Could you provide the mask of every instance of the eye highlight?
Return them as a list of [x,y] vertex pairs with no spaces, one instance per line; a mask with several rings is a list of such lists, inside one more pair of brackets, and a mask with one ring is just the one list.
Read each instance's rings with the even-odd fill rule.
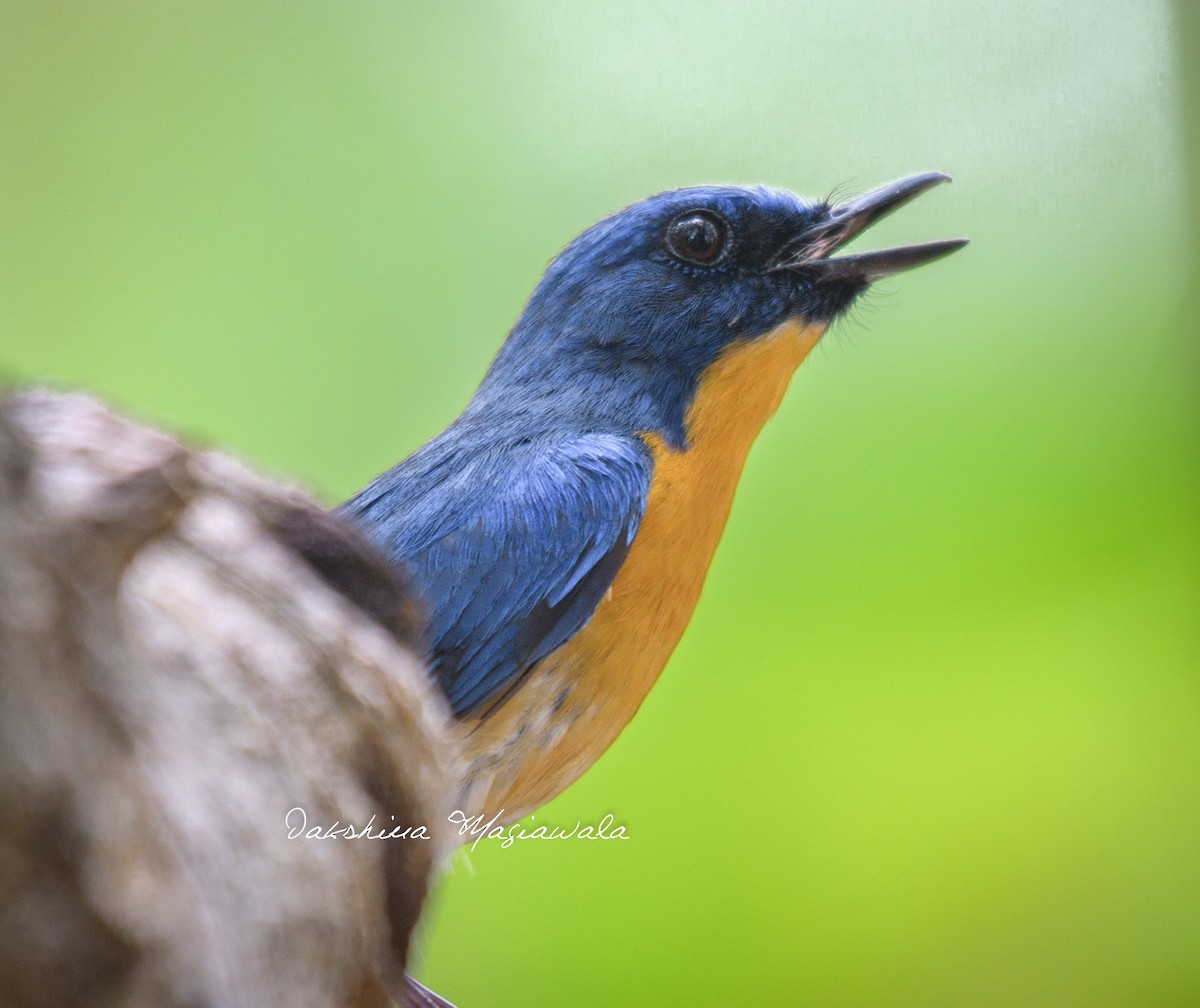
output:
[[729,246],[730,230],[724,219],[711,211],[696,209],[683,212],[670,221],[664,233],[666,249],[676,258],[692,265],[708,266],[717,263],[725,254]]

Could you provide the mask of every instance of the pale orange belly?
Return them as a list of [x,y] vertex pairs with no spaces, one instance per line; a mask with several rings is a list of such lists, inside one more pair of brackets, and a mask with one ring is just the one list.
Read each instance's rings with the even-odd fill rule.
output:
[[636,712],[678,642],[690,618],[727,517],[748,450],[763,423],[776,410],[794,370],[821,335],[823,328],[790,322],[764,336],[732,346],[703,375],[686,419],[689,444],[686,451],[670,451],[656,435],[644,436],[654,456],[654,472],[642,523],[609,593],[583,631],[534,667],[503,701],[480,716],[468,716],[460,723],[469,767],[459,808],[489,818],[504,809],[498,822],[512,822],[555,796],[583,773],[604,752]]

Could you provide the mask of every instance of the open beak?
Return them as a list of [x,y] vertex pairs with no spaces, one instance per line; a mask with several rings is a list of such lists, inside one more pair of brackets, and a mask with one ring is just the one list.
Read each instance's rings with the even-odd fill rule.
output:
[[848,243],[865,229],[932,187],[952,179],[939,171],[912,175],[881,186],[863,195],[833,207],[825,217],[788,242],[770,270],[804,270],[814,275],[817,281],[856,279],[868,283],[885,276],[931,262],[960,248],[969,242],[967,238],[946,239],[830,258],[831,254]]

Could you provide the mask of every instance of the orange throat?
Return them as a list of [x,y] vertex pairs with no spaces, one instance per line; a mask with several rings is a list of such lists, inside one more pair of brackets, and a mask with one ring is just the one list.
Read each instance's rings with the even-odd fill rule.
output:
[[653,475],[641,525],[610,590],[586,626],[567,643],[533,667],[499,705],[462,719],[461,730],[469,769],[459,801],[463,811],[488,817],[504,810],[499,822],[512,822],[546,802],[574,781],[603,753],[636,712],[687,627],[729,513],[737,483],[753,440],[781,401],[792,375],[825,328],[791,321],[758,338],[732,344],[703,373],[686,416],[687,450],[671,451],[656,434],[642,435],[653,455]]

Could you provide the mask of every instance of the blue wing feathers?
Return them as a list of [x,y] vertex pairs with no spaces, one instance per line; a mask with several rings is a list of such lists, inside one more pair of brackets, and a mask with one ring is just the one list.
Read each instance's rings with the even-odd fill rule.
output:
[[652,462],[640,439],[601,434],[578,434],[557,440],[481,446],[451,429],[375,481],[341,507],[388,557],[405,565],[427,602],[432,666],[456,713],[468,711],[505,690],[531,666],[567,641],[585,625],[611,584],[637,531],[649,486]]

